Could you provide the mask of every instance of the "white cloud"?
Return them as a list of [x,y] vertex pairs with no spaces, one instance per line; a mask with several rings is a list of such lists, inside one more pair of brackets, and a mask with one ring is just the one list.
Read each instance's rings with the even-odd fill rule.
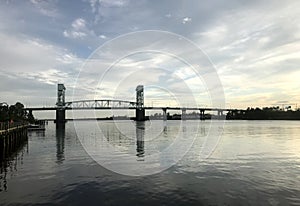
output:
[[112,0],[114,1],[108,0],[99,0],[99,2],[100,6],[109,7],[120,7],[125,6],[128,2],[128,0]]
[[30,1],[38,11],[39,12],[44,15],[50,17],[55,17],[59,16],[58,11],[55,4],[56,4],[57,1],[55,0],[46,1],[42,0],[30,0]]
[[[75,59],[77,57],[75,55],[65,49],[55,45],[53,45],[40,39],[34,39],[23,36],[19,38],[3,34],[0,34],[0,38],[2,39],[2,46],[0,49],[1,58],[0,67],[1,70],[7,70],[14,72],[26,71],[30,72],[42,70],[46,68],[53,67],[59,67],[62,63],[62,65],[66,64],[66,59],[71,58]],[[77,61],[71,63],[77,63]]]
[[[2,85],[8,79],[16,85],[17,81],[25,85],[29,79],[34,86],[37,82],[44,85],[54,84],[55,79],[71,82],[69,78],[79,62],[78,57],[64,48],[68,48],[77,54],[87,57],[93,49],[103,43],[103,39],[109,39],[128,32],[145,29],[152,29],[165,30],[181,34],[195,41],[199,47],[207,53],[216,66],[220,77],[223,82],[226,96],[230,102],[239,102],[244,105],[251,102],[255,103],[273,101],[277,98],[286,98],[296,102],[300,102],[296,91],[300,86],[297,80],[300,62],[299,49],[300,45],[299,2],[290,0],[284,1],[252,1],[240,3],[239,1],[214,1],[204,4],[195,2],[191,4],[181,2],[155,3],[151,1],[143,1],[131,2],[127,0],[85,0],[76,2],[72,9],[57,6],[59,1],[55,0],[45,1],[37,0],[22,2],[10,1],[7,5],[1,4],[0,9],[0,17],[6,21],[0,21],[1,57],[0,65]],[[142,70],[146,67],[161,68],[171,68],[180,77],[186,78],[186,82],[193,88],[197,88],[197,78],[192,77],[188,71],[180,70],[179,65],[164,56],[158,55],[154,58],[129,58],[120,62],[119,66],[123,71],[112,73],[105,92],[115,86],[114,79],[122,77],[128,68],[134,67]],[[102,70],[96,68],[85,76],[83,87],[87,93],[93,90],[97,81],[96,76],[101,74]],[[163,73],[159,76],[153,76],[152,83],[156,80],[162,83],[174,84],[174,90],[180,92],[180,84],[175,85],[175,79]],[[191,58],[200,58],[191,51],[181,51],[189,54]],[[150,84],[151,73],[145,73]],[[99,66],[109,66],[107,62],[103,61]],[[125,47],[126,42],[122,42],[119,47]],[[202,70],[207,65],[198,65]],[[132,82],[139,80],[132,77]],[[46,17],[63,17],[61,18],[44,18]]]
[[172,16],[173,15],[169,13],[164,16],[167,18],[171,18]]
[[83,32],[77,31],[70,31],[64,30],[63,35],[66,37],[77,39],[78,38],[82,39],[83,38],[87,36],[87,34]]
[[216,23],[208,27],[206,31],[202,31],[194,34],[199,46],[206,51],[216,66],[219,75],[224,85],[226,100],[232,104],[236,103],[236,106],[245,107],[249,104],[256,105],[261,105],[272,104],[276,99],[285,98],[289,101],[299,102],[300,98],[295,95],[293,91],[300,85],[293,77],[300,74],[295,73],[300,67],[300,54],[299,52],[300,40],[294,36],[300,29],[296,27],[297,23],[291,20],[300,18],[298,9],[299,3],[294,1],[292,4],[275,4],[267,10],[264,8],[271,5],[261,5],[261,8],[255,7],[246,8],[234,12],[221,14]]
[[89,0],[90,6],[93,14],[95,14],[94,18],[94,22],[97,23],[104,18],[111,15],[113,14],[107,11],[110,9],[117,8],[122,8],[129,4],[129,0],[112,0],[114,1],[108,0]]
[[107,37],[104,35],[100,35],[98,36],[102,39],[106,39]]
[[9,35],[0,34],[0,38],[2,39],[2,47],[0,47],[1,62],[0,63],[1,88],[5,91],[10,91],[10,95],[7,95],[8,101],[13,103],[15,97],[18,97],[19,101],[25,102],[30,100],[26,97],[31,94],[31,98],[30,102],[33,104],[41,105],[41,100],[50,98],[48,95],[55,91],[49,91],[48,88],[52,89],[52,87],[48,87],[43,85],[53,85],[53,86],[59,82],[63,82],[68,86],[73,85],[73,80],[76,76],[78,69],[81,65],[82,61],[78,57],[67,50],[39,39],[34,39],[24,36],[21,38],[14,37]]
[[90,35],[94,35],[93,31],[88,29],[86,25],[86,21],[82,18],[76,18],[71,24],[71,28],[63,31],[63,35],[66,37],[76,39],[83,39],[87,36]]
[[72,27],[76,30],[78,30],[85,29],[86,25],[86,21],[84,19],[80,18],[77,19],[72,22]]
[[189,17],[185,17],[184,19],[183,17],[182,23],[185,24],[191,22],[193,20]]

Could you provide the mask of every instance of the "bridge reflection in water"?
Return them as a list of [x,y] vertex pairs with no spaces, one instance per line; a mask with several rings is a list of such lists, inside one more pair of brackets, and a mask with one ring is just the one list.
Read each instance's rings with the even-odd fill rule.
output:
[[55,161],[59,164],[62,164],[64,162],[65,158],[64,152],[65,148],[65,126],[64,124],[60,124],[57,128],[56,126],[56,155],[57,161]]
[[[144,144],[145,128],[145,122],[136,122],[136,144],[137,148],[136,149],[137,153],[137,157],[143,158],[145,153],[144,148]],[[144,159],[139,159],[142,160]]]
[[[102,124],[100,123],[99,125],[105,140],[107,142],[115,147],[119,148],[119,150],[127,154],[136,155],[138,159],[137,160],[139,161],[143,161],[145,156],[145,132],[146,128],[145,124],[147,123],[141,121],[137,121],[133,123],[135,128],[135,129],[132,134],[131,132],[126,134],[122,133],[120,127],[122,127],[122,124],[115,124],[111,124],[111,122],[107,122]],[[136,145],[135,150],[136,151],[131,150],[134,143]],[[99,138],[101,137],[97,137],[95,138]]]
[[[0,156],[0,193],[3,192],[8,191],[9,187],[9,182],[11,178],[12,178],[18,173],[19,167],[23,167],[21,166],[26,163],[25,156],[29,155],[29,145],[28,141],[26,141],[20,145],[15,151],[4,157]],[[61,125],[55,129],[56,139],[56,162],[57,164],[61,164],[64,162],[65,158],[64,152],[65,148],[65,125]],[[42,141],[46,139],[45,131],[32,131],[27,133],[30,138],[37,138]]]

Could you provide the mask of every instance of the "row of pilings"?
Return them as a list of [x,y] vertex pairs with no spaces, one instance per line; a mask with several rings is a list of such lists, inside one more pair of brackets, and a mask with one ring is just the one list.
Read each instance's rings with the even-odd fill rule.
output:
[[14,152],[18,150],[18,148],[22,146],[28,139],[27,129],[28,125],[26,124],[11,124],[9,125],[4,127],[4,129],[0,130],[0,161],[8,157]]

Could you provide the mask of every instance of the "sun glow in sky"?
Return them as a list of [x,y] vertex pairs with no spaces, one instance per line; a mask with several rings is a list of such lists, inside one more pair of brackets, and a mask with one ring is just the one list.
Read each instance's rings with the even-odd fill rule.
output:
[[[170,0],[166,1],[138,0],[84,0],[80,1],[36,0],[24,1],[8,0],[2,2],[0,6],[0,37],[1,41],[0,54],[0,72],[1,102],[13,104],[17,101],[21,101],[27,106],[54,106],[56,101],[56,83],[64,83],[67,88],[67,99],[71,97],[73,88],[79,73],[86,59],[98,48],[107,42],[121,35],[132,32],[146,30],[158,30],[171,32],[182,36],[194,42],[209,58],[216,70],[223,86],[225,97],[226,107],[239,108],[270,106],[285,104],[294,107],[300,104],[299,90],[300,86],[300,2],[292,0],[283,1],[275,0],[266,0],[242,1],[238,0],[184,1]],[[196,104],[204,106],[210,104],[209,98],[205,85],[191,74],[188,66],[165,54],[153,54],[145,53],[124,58],[117,64],[114,71],[108,74],[105,84],[95,94],[99,81],[99,76],[95,77],[95,72],[86,72],[80,86],[83,92],[77,97],[81,99],[106,98],[114,98],[110,89],[116,87],[115,79],[123,77],[127,80],[119,84],[118,97],[128,100],[134,100],[134,85],[140,83],[145,85],[148,104],[171,104],[166,100],[170,94],[162,88],[171,88],[174,95],[182,95],[185,100],[182,104],[189,106],[190,100],[184,96],[183,87],[188,86],[197,95]],[[136,68],[136,75],[129,75],[129,68]],[[180,85],[178,78],[184,79],[185,85]],[[101,76],[102,70],[97,73]]]

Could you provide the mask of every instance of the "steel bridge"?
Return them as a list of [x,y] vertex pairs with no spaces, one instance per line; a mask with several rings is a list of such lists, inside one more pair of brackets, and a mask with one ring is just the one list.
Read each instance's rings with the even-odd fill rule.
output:
[[133,108],[135,109],[137,105],[137,103],[136,102],[120,100],[106,99],[100,100],[82,100],[69,102],[65,102],[65,107],[69,109],[93,109],[100,108],[98,109],[104,108],[102,109],[115,108],[124,109]]
[[88,100],[82,100],[65,102],[65,88],[63,84],[58,84],[57,102],[56,106],[50,107],[34,107],[26,108],[24,109],[30,112],[35,111],[56,110],[56,123],[66,123],[65,112],[67,110],[136,110],[136,114],[135,121],[146,121],[145,110],[163,110],[163,119],[167,121],[167,110],[177,110],[182,111],[182,117],[186,116],[186,111],[200,111],[200,119],[204,120],[205,116],[205,111],[216,111],[220,117],[223,113],[228,111],[237,112],[241,112],[245,110],[218,108],[192,107],[149,107],[144,105],[144,89],[142,85],[137,86],[136,91],[136,102],[130,101],[118,100],[110,99]]

